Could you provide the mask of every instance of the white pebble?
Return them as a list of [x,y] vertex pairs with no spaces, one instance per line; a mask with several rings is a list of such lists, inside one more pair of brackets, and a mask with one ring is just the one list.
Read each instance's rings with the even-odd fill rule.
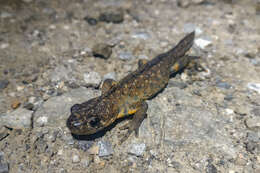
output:
[[257,92],[260,94],[260,83],[249,83],[247,84],[247,88],[248,88]]
[[72,160],[73,163],[77,163],[80,162],[80,159],[78,155],[73,155]]
[[212,42],[210,40],[206,39],[199,38],[195,40],[195,44],[202,49],[204,49],[208,46],[212,44]]

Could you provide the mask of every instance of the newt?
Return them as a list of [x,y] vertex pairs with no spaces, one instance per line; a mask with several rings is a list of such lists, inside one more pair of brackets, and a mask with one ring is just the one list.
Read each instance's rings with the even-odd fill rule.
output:
[[195,35],[194,31],[184,37],[176,46],[165,53],[160,54],[151,60],[150,61],[144,60],[139,60],[138,65],[138,69],[129,74],[118,82],[111,79],[106,79],[103,83],[101,90],[102,90],[101,96],[89,100],[80,104],[76,104],[71,107],[71,114],[67,120],[67,126],[70,130],[72,134],[81,135],[89,135],[97,133],[113,123],[117,119],[134,114],[133,118],[124,126],[119,129],[128,131],[122,136],[121,142],[125,141],[133,131],[138,136],[138,130],[142,122],[145,118],[148,107],[146,100],[151,98],[167,86],[171,74],[175,73],[187,66],[193,57],[186,55],[186,52],[192,47]]

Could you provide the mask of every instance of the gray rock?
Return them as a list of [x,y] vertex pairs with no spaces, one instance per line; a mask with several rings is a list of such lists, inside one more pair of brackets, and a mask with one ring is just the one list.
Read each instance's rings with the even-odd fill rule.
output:
[[146,148],[146,144],[144,143],[137,143],[139,144],[135,143],[137,144],[132,144],[130,147],[128,152],[131,154],[138,156],[144,155],[142,154],[144,153]]
[[194,24],[192,23],[187,23],[185,24],[183,29],[185,33],[190,33],[194,31],[195,31],[196,35],[196,36],[202,34],[202,30]]
[[4,152],[1,151],[0,154],[0,163],[3,161],[4,157]]
[[73,76],[72,77],[73,72],[72,68],[68,65],[69,66],[62,65],[58,65],[60,66],[57,66],[54,70],[50,72],[50,78],[52,82],[56,82],[65,81],[74,82],[75,80]]
[[107,79],[112,79],[116,81],[117,77],[116,78],[116,73],[115,72],[112,72],[105,74],[103,78],[103,82],[104,81]]
[[120,53],[119,54],[119,58],[123,60],[132,60],[130,59],[134,58],[133,54],[129,52],[122,52]]
[[98,143],[99,149],[98,153],[99,157],[102,157],[111,155],[113,152],[113,151],[112,147],[110,143],[106,141],[99,141]]
[[215,85],[219,88],[226,89],[230,89],[231,87],[231,85],[229,83],[225,82],[219,82]]
[[113,23],[122,23],[124,20],[124,14],[123,10],[119,9],[110,9],[110,10],[100,13],[99,17],[99,21],[107,22],[108,23],[112,22]]
[[99,91],[91,89],[82,88],[72,89],[71,91],[60,96],[56,96],[51,98],[45,102],[44,102],[42,106],[38,108],[34,115],[34,126],[37,127],[45,126],[56,127],[65,127],[66,121],[70,114],[70,110],[71,106],[77,103],[81,103],[90,99],[98,95]]
[[153,145],[160,144],[162,140],[167,144],[168,150],[175,150],[190,144],[199,144],[207,149],[218,148],[218,150],[213,152],[222,152],[229,158],[235,158],[238,152],[237,148],[233,146],[233,142],[228,133],[223,128],[229,120],[228,117],[220,116],[215,112],[210,109],[206,108],[200,98],[192,95],[187,91],[180,89],[177,87],[170,87],[172,88],[167,88],[161,93],[155,97],[152,101],[148,101],[148,118],[144,120],[139,131],[140,138],[145,139],[147,145]]
[[151,37],[150,34],[146,32],[138,31],[139,32],[135,32],[132,34],[132,38],[141,39],[146,40],[150,38]]
[[256,133],[258,132],[248,132],[247,136],[247,140],[250,141],[256,142],[260,142],[260,132]]
[[9,82],[8,80],[0,80],[0,90],[3,89],[4,89],[8,86]]
[[255,117],[251,117],[246,120],[246,124],[249,129],[258,129],[259,131],[260,127],[260,117],[258,116],[253,116]]
[[99,86],[102,80],[100,75],[99,74],[99,73],[93,71],[85,73],[84,72],[84,76],[83,74],[85,83],[84,85],[88,86],[92,86],[97,87]]
[[256,107],[258,108],[254,108],[252,111],[252,113],[256,116],[260,116],[260,107]]
[[9,18],[13,16],[13,14],[3,11],[0,13],[0,17],[3,18]]
[[102,43],[101,43],[94,45],[94,47],[92,49],[93,54],[95,57],[99,57],[102,58],[107,59],[111,56],[112,52],[112,47],[110,45]]
[[9,173],[9,168],[8,163],[1,163],[0,161],[0,173]]
[[169,87],[177,87],[181,89],[183,89],[187,87],[187,84],[183,82],[176,81],[170,80],[168,84]]
[[10,127],[16,129],[30,128],[31,126],[31,120],[33,111],[28,110],[23,108],[19,108],[14,111],[10,113],[4,114],[0,116],[0,126],[4,126]]

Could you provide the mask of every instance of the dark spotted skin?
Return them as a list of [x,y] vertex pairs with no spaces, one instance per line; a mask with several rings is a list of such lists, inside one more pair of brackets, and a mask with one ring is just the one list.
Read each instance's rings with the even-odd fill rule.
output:
[[165,87],[167,84],[171,74],[187,66],[191,58],[184,54],[190,49],[193,44],[194,36],[194,31],[183,38],[178,44],[178,45],[167,52],[159,55],[150,61],[139,61],[139,68],[125,77],[121,81],[117,82],[110,79],[104,81],[102,88],[102,95],[98,97],[89,100],[81,104],[75,104],[71,109],[71,114],[67,121],[67,125],[73,134],[82,135],[88,135],[93,134],[103,129],[113,123],[117,119],[131,114],[135,114],[132,120],[120,129],[128,129],[128,131],[122,139],[122,143],[134,130],[138,134],[138,129],[146,115],[146,112],[148,107],[145,101],[146,100],[152,97]]

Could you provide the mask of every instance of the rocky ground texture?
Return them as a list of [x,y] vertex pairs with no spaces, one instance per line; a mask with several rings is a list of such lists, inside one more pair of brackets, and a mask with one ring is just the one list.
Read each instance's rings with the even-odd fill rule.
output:
[[[260,171],[260,2],[256,0],[155,0],[74,0],[11,0],[9,1],[0,1],[0,151],[0,173],[42,172],[46,173],[103,172],[128,172],[171,173],[175,172],[214,173],[224,172],[231,173],[256,173]],[[138,138],[132,135],[121,145],[118,144],[120,137],[124,132],[118,129],[129,120],[117,123],[110,129],[92,138],[79,139],[72,136],[65,123],[70,113],[70,108],[73,104],[83,102],[101,94],[99,89],[105,79],[110,78],[118,80],[137,68],[138,59],[151,59],[158,54],[166,51],[171,48],[185,35],[194,30],[196,31],[195,43],[189,54],[201,56],[199,63],[207,70],[192,72],[186,70],[172,78],[166,88],[154,98],[148,101],[149,107],[146,118],[140,128]]]

